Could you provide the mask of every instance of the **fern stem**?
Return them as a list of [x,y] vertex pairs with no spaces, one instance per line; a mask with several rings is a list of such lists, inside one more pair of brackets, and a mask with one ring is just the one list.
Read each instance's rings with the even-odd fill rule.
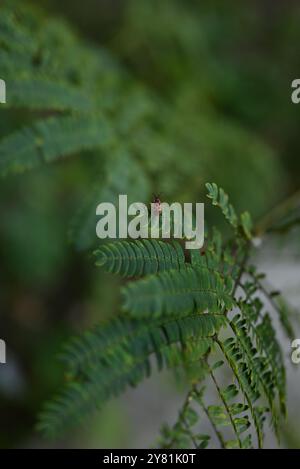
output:
[[234,297],[237,289],[239,285],[244,272],[249,256],[250,245],[248,242],[247,245],[246,244],[244,255],[241,262],[239,272],[237,277],[235,280],[233,289],[232,293],[233,299]]
[[[189,391],[187,394],[183,404],[179,413],[179,417],[178,420],[174,426],[179,423],[183,425],[188,433],[195,448],[198,449],[198,446],[196,441],[186,422],[185,417],[185,412],[186,412],[195,392],[195,386],[193,386]],[[165,446],[166,449],[171,449],[176,441],[175,437],[173,437],[168,445]]]
[[[268,397],[268,392],[265,386],[263,379],[262,380],[260,376],[260,381],[262,388],[263,389],[267,399],[270,406],[271,409],[272,407],[272,403]],[[237,329],[235,325],[232,321],[228,321],[229,324],[236,338],[239,340],[238,333]],[[252,357],[246,349],[244,349],[244,352],[250,361],[252,360]],[[240,340],[239,342],[241,342]]]
[[217,381],[212,370],[210,369],[209,373],[214,383],[221,401],[222,401],[223,404],[225,408],[229,418],[234,432],[238,442],[239,448],[242,448],[242,443],[240,439],[236,425],[232,416],[229,408],[227,403],[222,394],[221,390]]
[[255,231],[259,237],[272,230],[272,226],[279,218],[283,216],[291,209],[299,204],[300,198],[300,190],[297,191],[277,205],[258,221]]
[[201,399],[200,404],[201,406],[214,431],[219,441],[221,448],[224,449],[226,448],[225,443],[225,441],[221,432],[220,432],[210,416],[208,411],[202,400]]
[[185,419],[185,413],[187,410],[189,405],[193,398],[194,388],[194,386],[188,393],[183,407],[182,408],[180,413],[179,418],[186,429],[186,430],[188,433],[195,448],[198,449],[198,446],[196,441],[191,430],[190,430],[188,425]]
[[262,437],[261,433],[259,429],[259,424],[256,417],[252,403],[252,402],[247,393],[243,387],[243,385],[235,368],[234,365],[228,356],[223,346],[222,342],[218,339],[216,339],[216,343],[217,343],[222,353],[230,367],[238,383],[240,388],[242,389],[251,413],[252,418],[254,422],[257,435],[258,447],[260,450],[262,447]]
[[276,303],[271,295],[260,281],[251,273],[250,274],[251,276],[255,282],[258,288],[263,294],[266,298],[277,313],[280,316],[281,313],[280,308]]

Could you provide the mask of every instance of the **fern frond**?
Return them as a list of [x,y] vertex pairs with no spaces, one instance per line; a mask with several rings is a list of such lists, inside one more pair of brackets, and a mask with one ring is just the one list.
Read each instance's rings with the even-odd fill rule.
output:
[[270,288],[268,289],[262,284],[265,274],[256,272],[255,266],[249,266],[248,271],[253,281],[254,288],[262,292],[262,293],[270,303],[278,315],[281,325],[287,336],[291,339],[295,337],[295,333],[291,319],[293,319],[294,314],[292,310],[279,292],[272,292]]
[[[30,33],[27,29],[22,23],[18,21],[16,13],[16,5],[13,5],[12,2],[4,1],[1,6],[0,29],[0,43],[3,49],[18,51],[29,53],[36,50],[37,46],[33,38]],[[27,11],[27,17],[30,13],[29,7]]]
[[62,358],[72,372],[76,373],[80,370],[85,370],[88,365],[99,363],[106,358],[109,354],[122,353],[124,348],[136,349],[139,343],[149,350],[155,349],[156,345],[164,340],[168,343],[172,343],[181,342],[187,344],[190,339],[195,339],[201,337],[213,337],[225,323],[224,319],[218,315],[208,314],[202,314],[183,317],[175,317],[171,319],[151,319],[150,324],[148,319],[137,321],[132,319],[120,317],[113,320],[105,325],[98,326],[93,330],[88,332],[81,337],[73,339],[65,348],[62,354]]
[[[10,83],[16,76],[20,79],[27,79],[30,74],[29,70],[31,70],[31,63],[30,58],[21,51],[17,50],[10,52],[2,48],[0,58],[0,67],[2,76],[5,76]],[[8,100],[4,108],[9,107],[10,103]]]
[[110,141],[111,135],[109,129],[105,120],[86,117],[55,117],[43,120],[37,122],[31,126],[22,129],[11,134],[0,142],[0,174],[4,174],[23,171],[27,169],[38,167],[41,163],[48,163],[59,158],[87,149],[97,148],[107,145]]
[[230,384],[223,390],[218,383],[213,370],[210,368],[210,374],[223,406],[208,406],[208,413],[216,427],[219,425],[231,425],[235,438],[234,440],[230,440],[225,443],[225,448],[243,448],[251,446],[251,435],[242,440],[241,434],[248,430],[251,425],[247,414],[240,416],[239,414],[249,408],[241,403],[236,403],[232,404],[231,401],[239,395],[239,391],[235,384]]
[[[209,420],[214,430],[222,448],[252,448],[252,443],[251,434],[243,437],[243,433],[249,429],[251,425],[249,418],[247,414],[248,406],[238,402],[231,402],[240,392],[234,384],[228,386],[224,389],[220,388],[212,371],[217,367],[213,366],[209,371],[213,379],[213,382],[224,405],[206,405],[204,401],[204,395],[205,389],[203,386],[200,390],[194,385],[187,395],[177,420],[173,427],[165,426],[162,428],[161,435],[160,446],[164,448],[169,448],[188,447],[192,441],[195,448],[206,448],[210,442],[210,437],[197,432],[195,425],[200,421],[200,416],[197,407],[193,404],[198,404],[202,412]],[[221,430],[224,427],[231,427],[235,435],[236,439],[230,440],[226,440]]]
[[251,371],[243,361],[238,347],[237,346],[237,341],[231,337],[222,342],[219,340],[217,341],[230,367],[245,398],[251,414],[255,428],[259,447],[262,447],[263,441],[263,419],[259,418],[257,408],[254,404],[259,399],[260,395],[251,378]]
[[[200,417],[192,406],[193,400],[197,401],[212,425],[222,448],[253,448],[251,433],[246,434],[253,424],[257,437],[258,447],[262,447],[264,434],[264,422],[268,413],[277,434],[280,414],[285,412],[285,372],[280,348],[268,313],[263,313],[263,305],[256,294],[261,288],[255,270],[247,265],[252,231],[251,218],[245,213],[238,217],[233,208],[229,208],[228,197],[216,186],[212,186],[212,199],[219,205],[235,231],[235,239],[224,244],[218,231],[214,230],[212,237],[207,237],[205,251],[192,250],[189,263],[179,243],[174,244],[153,240],[118,241],[100,246],[96,253],[98,264],[108,271],[126,277],[143,277],[127,284],[122,289],[124,314],[72,341],[64,350],[62,357],[68,369],[68,377],[71,381],[61,395],[44,409],[39,426],[43,432],[56,434],[80,419],[96,406],[100,406],[109,398],[120,394],[127,387],[136,385],[152,372],[154,357],[158,368],[182,366],[193,384],[176,423],[172,428],[164,427],[162,434],[162,447],[186,446],[192,442],[195,448],[208,446],[209,436],[195,432],[195,425]],[[205,378],[209,373],[214,383],[220,402],[206,406],[202,390],[198,392],[196,384]],[[214,371],[228,363],[235,381],[226,387],[219,384]],[[209,359],[215,350],[214,344],[218,344],[224,358],[209,366]],[[230,427],[234,438],[226,440],[220,430],[224,426]],[[223,340],[220,333],[224,326],[232,334]],[[245,297],[237,297],[237,287],[243,288]],[[243,279],[248,274],[255,276],[253,280]],[[191,376],[197,364],[198,374]]]
[[242,328],[243,331],[247,329],[247,336],[252,335],[254,342],[261,357],[264,357],[265,365],[269,367],[268,379],[273,382],[274,392],[278,391],[279,400],[282,412],[285,413],[285,371],[281,349],[276,337],[276,333],[273,327],[271,319],[268,313],[262,314],[261,310],[263,306],[258,298],[251,299],[248,292],[248,301],[241,301],[239,304],[240,310],[242,314],[242,320],[238,314],[235,319],[239,332]]
[[195,448],[204,449],[208,446],[210,440],[210,436],[196,432],[195,425],[200,421],[200,416],[193,406],[194,402],[202,396],[204,389],[197,391],[194,386],[192,389],[187,395],[183,405],[179,413],[176,423],[171,427],[164,425],[161,430],[161,436],[159,442],[159,446],[162,448],[188,448],[192,442]]
[[159,273],[134,282],[123,288],[122,292],[124,297],[123,309],[133,317],[141,318],[144,317],[164,316],[188,313],[195,311],[200,312],[207,310],[214,313],[218,312],[221,313],[223,307],[230,309],[234,306],[234,302],[227,287],[218,272],[208,270],[207,268],[193,267],[187,265],[179,271],[174,270]]
[[159,370],[165,366],[172,367],[183,364],[192,357],[198,361],[209,349],[213,343],[213,337],[224,323],[218,316],[207,314],[206,315],[190,316],[183,318],[175,318],[170,321],[136,321],[123,318],[115,320],[105,326],[99,327],[85,335],[83,339],[74,340],[64,351],[63,358],[70,368],[71,383],[67,385],[62,395],[46,405],[45,409],[40,418],[39,429],[46,433],[52,432],[56,434],[83,417],[97,405],[101,405],[109,398],[120,393],[128,386],[134,386],[150,373],[151,369],[150,359],[153,354],[156,358]]
[[173,244],[163,242],[155,240],[148,240],[146,239],[141,241],[137,240],[135,242],[125,241],[119,241],[107,244],[101,247],[95,253],[97,258],[96,265],[101,266],[107,271],[113,273],[121,275],[123,277],[134,277],[143,276],[149,274],[154,274],[158,272],[173,269],[178,270],[185,265],[185,260],[184,253],[179,243],[174,241]]
[[207,183],[206,187],[208,191],[207,197],[211,199],[214,206],[218,206],[221,210],[224,216],[230,225],[236,230],[240,228],[242,233],[247,240],[252,240],[252,234],[253,224],[249,212],[244,212],[238,217],[234,208],[229,202],[229,198],[223,189],[218,187],[216,183]]
[[[255,423],[260,444],[262,444],[262,429],[259,425],[255,411],[250,402],[254,402],[262,395],[266,398],[272,418],[272,423],[277,434],[278,430],[278,420],[279,418],[275,403],[275,398],[278,390],[281,412],[285,413],[285,374],[282,365],[282,360],[281,355],[276,344],[275,335],[269,327],[268,323],[268,334],[271,334],[273,343],[272,350],[265,350],[268,348],[266,342],[269,338],[265,337],[265,321],[269,321],[267,314],[261,325],[256,327],[256,331],[255,335],[256,341],[254,345],[249,336],[246,325],[246,321],[237,314],[230,323],[230,325],[235,334],[235,338],[227,339],[224,344],[223,351],[230,364],[233,368],[238,367],[236,376],[241,387],[244,391],[248,403]],[[243,371],[244,375],[243,379],[238,378],[239,371]]]
[[267,400],[276,427],[278,417],[274,405],[275,393],[276,389],[273,380],[268,364],[268,360],[259,354],[256,348],[253,344],[247,333],[247,329],[237,315],[230,323],[231,326],[236,336],[236,344],[237,352],[240,356],[242,361],[246,366],[250,372],[251,380],[255,390],[264,394]]
[[18,76],[18,79],[10,79],[9,99],[6,104],[6,108],[10,107],[15,108],[23,107],[32,110],[57,111],[91,112],[95,111],[92,99],[84,90],[66,83],[62,83],[51,81],[45,77],[21,79]]
[[238,217],[233,206],[229,202],[229,198],[222,188],[220,188],[214,183],[206,183],[206,187],[208,191],[207,197],[211,199],[213,205],[220,207],[223,214],[230,224],[236,229],[238,225]]

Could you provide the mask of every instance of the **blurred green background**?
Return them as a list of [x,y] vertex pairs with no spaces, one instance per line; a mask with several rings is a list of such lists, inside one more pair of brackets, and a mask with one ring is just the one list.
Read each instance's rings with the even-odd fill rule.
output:
[[[10,367],[0,369],[0,447],[41,446],[48,445],[33,432],[36,415],[42,404],[60,385],[63,371],[56,356],[66,339],[118,310],[118,280],[93,267],[92,249],[96,241],[94,231],[85,231],[87,224],[95,228],[94,209],[98,203],[129,187],[133,199],[150,201],[152,191],[169,200],[198,201],[204,200],[204,182],[214,181],[225,189],[239,210],[249,210],[256,219],[299,187],[300,163],[300,108],[291,103],[291,83],[300,70],[300,5],[298,1],[168,0],[63,0],[23,0],[22,7],[35,4],[43,10],[44,38],[53,37],[53,44],[41,46],[41,54],[49,52],[49,63],[66,63],[66,71],[58,68],[57,75],[80,85],[84,92],[97,92],[96,107],[113,106],[112,129],[118,126],[120,148],[112,148],[113,165],[109,166],[104,150],[83,152],[22,174],[14,174],[0,180],[0,336],[7,341]],[[87,428],[54,444],[60,446],[122,446],[151,445],[155,439],[164,409],[176,410],[178,396],[171,378],[163,376],[158,387],[155,381],[107,407],[102,414],[92,419]],[[22,108],[8,109],[1,107],[0,112],[0,138],[5,136],[37,116]],[[95,81],[90,81],[89,74],[93,59],[99,55],[103,62]],[[300,440],[289,427],[286,431],[286,445],[298,445]],[[61,19],[75,32],[61,33],[52,17]],[[134,411],[136,398],[149,411],[142,415]],[[88,49],[76,55],[77,41]],[[74,62],[77,75],[74,79],[69,72]],[[39,41],[38,28],[34,26],[31,33]],[[207,222],[215,221],[207,212]],[[85,58],[91,53],[91,66]],[[4,49],[0,46],[0,62]],[[158,418],[151,423],[151,414]]]

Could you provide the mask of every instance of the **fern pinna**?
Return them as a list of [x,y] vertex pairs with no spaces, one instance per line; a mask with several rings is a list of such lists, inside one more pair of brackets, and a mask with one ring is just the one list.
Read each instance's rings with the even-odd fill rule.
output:
[[[117,241],[103,245],[95,252],[96,264],[107,271],[129,279],[122,289],[122,311],[118,316],[74,339],[63,349],[62,358],[67,368],[67,384],[59,396],[45,405],[39,419],[38,427],[46,435],[56,435],[82,419],[93,409],[102,406],[108,399],[121,393],[129,386],[134,386],[151,374],[155,361],[159,370],[169,368],[182,371],[190,388],[179,413],[177,422],[172,426],[163,425],[159,443],[164,448],[186,448],[192,446],[204,449],[217,440],[221,448],[242,448],[263,447],[264,421],[268,418],[277,435],[280,416],[285,415],[285,370],[281,350],[274,331],[270,315],[265,309],[260,293],[267,294],[262,277],[249,262],[252,240],[252,223],[248,212],[238,216],[224,191],[213,184],[207,184],[208,195],[214,205],[219,207],[233,230],[233,236],[225,241],[218,230],[214,229],[206,235],[205,251],[191,250],[189,258],[178,241],[163,242],[158,240]],[[292,331],[288,317],[278,305],[279,317],[286,332]],[[199,433],[198,422],[200,418],[210,423],[212,434]],[[228,376],[229,369],[230,381],[224,384],[224,376]],[[206,386],[212,386],[214,391],[205,392]],[[212,395],[217,400],[211,403]]]

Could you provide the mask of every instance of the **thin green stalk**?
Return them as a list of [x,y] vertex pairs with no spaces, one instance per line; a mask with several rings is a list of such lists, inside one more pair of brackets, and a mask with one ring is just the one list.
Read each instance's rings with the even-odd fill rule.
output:
[[210,370],[210,375],[214,383],[217,390],[219,396],[225,408],[229,418],[234,432],[237,440],[238,442],[239,448],[242,448],[242,443],[240,439],[236,425],[234,420],[231,414],[230,410],[226,401],[223,396],[220,388],[212,370]]

